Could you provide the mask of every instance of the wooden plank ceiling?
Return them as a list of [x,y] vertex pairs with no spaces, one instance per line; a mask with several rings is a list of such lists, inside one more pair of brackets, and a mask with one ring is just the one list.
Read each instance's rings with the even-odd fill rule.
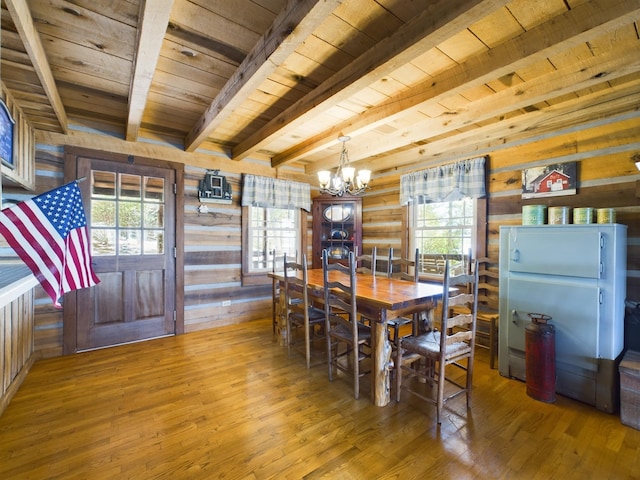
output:
[[465,156],[491,145],[605,117],[636,112],[640,103],[640,0],[422,0],[228,0],[2,0],[1,81],[37,130],[65,133],[72,129],[106,133],[131,141],[159,141],[187,151],[219,151],[240,162],[250,158],[269,159],[274,167],[293,164],[311,173],[338,164],[340,134],[350,135],[349,154],[352,163],[375,171],[408,170],[417,162],[437,161],[444,154]]

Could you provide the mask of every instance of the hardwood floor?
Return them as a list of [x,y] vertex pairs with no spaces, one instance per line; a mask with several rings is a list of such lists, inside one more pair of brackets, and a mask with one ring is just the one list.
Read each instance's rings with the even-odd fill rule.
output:
[[[379,478],[414,479],[495,479],[623,479],[640,478],[640,431],[622,425],[619,416],[603,413],[590,406],[559,396],[555,405],[537,402],[526,395],[524,383],[504,378],[488,367],[488,352],[477,350],[472,407],[467,413],[463,397],[450,403],[439,429],[435,421],[435,408],[403,394],[403,402],[376,408],[365,394],[354,401],[349,377],[341,374],[330,384],[324,365],[306,370],[302,354],[287,355],[285,348],[272,341],[271,319],[117,347],[37,362],[0,420],[0,479],[122,479],[127,478],[224,479],[370,479]],[[370,384],[364,383],[361,391],[367,392]]]

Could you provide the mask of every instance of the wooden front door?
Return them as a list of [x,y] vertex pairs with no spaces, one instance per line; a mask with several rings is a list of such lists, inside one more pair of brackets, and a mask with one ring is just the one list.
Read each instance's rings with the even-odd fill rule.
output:
[[[175,216],[176,201],[174,192],[175,170],[168,168],[115,162],[78,155],[76,167],[78,178],[86,177],[86,181],[81,183],[89,227],[93,265],[100,282],[97,286],[75,292],[74,316],[75,320],[75,348],[69,348],[74,336],[65,328],[65,353],[71,350],[80,351],[175,334],[176,299]],[[65,311],[65,320],[70,316]]]

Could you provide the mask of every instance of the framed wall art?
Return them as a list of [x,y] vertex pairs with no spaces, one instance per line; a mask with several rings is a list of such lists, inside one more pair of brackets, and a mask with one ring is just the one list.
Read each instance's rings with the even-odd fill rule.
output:
[[10,168],[15,168],[14,157],[14,138],[15,122],[10,113],[5,103],[0,98],[0,160],[2,164]]
[[560,164],[552,164],[540,167],[535,167],[522,170],[522,199],[555,196],[572,195],[576,194],[577,178],[577,162],[569,162]]

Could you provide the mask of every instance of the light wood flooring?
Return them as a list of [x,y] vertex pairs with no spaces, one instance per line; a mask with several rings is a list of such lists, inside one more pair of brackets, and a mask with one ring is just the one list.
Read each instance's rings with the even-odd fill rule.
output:
[[342,374],[330,384],[324,365],[306,370],[302,354],[287,355],[285,348],[272,341],[270,321],[260,321],[36,362],[17,394],[0,419],[0,479],[312,479],[322,478],[335,479],[623,479],[640,478],[640,431],[621,424],[619,416],[603,413],[590,406],[559,396],[555,404],[546,404],[527,397],[524,383],[501,377],[496,370],[489,370],[486,350],[477,350],[472,410],[466,411],[463,397],[452,402],[439,428],[435,423],[435,408],[408,396],[383,408],[371,404],[366,383],[360,400],[353,400],[350,380]]

